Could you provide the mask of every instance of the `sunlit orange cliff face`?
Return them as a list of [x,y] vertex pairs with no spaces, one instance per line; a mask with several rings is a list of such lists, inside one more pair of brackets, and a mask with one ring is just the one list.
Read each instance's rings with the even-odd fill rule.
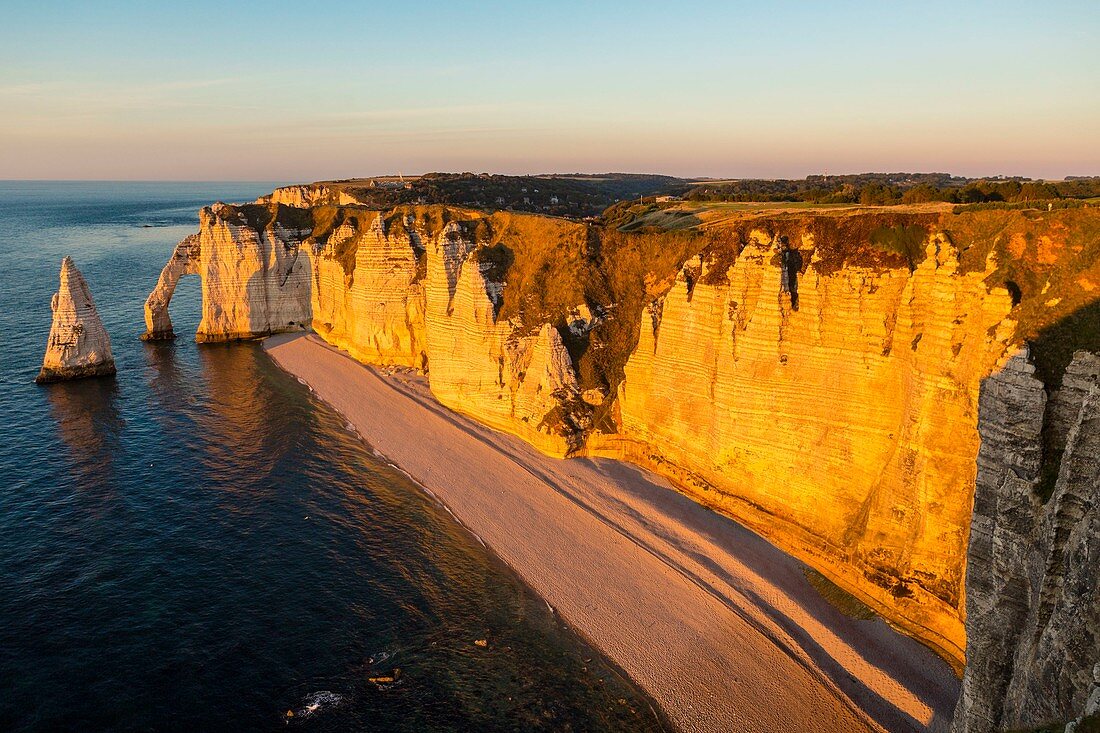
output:
[[955,729],[981,731],[1078,715],[1094,685],[1091,657],[1099,626],[1096,563],[1080,565],[1099,551],[1094,426],[1100,414],[1100,325],[1100,214],[1095,209],[947,211],[893,209],[725,214],[675,207],[622,229],[532,215],[425,205],[374,211],[333,187],[294,187],[246,206],[215,205],[202,211],[199,231],[178,244],[145,308],[149,338],[172,335],[167,305],[179,276],[196,273],[203,279],[202,341],[237,339],[309,328],[362,361],[426,370],[433,393],[444,404],[559,456],[601,455],[628,459],[662,473],[693,498],[738,519],[820,570],[967,671]]

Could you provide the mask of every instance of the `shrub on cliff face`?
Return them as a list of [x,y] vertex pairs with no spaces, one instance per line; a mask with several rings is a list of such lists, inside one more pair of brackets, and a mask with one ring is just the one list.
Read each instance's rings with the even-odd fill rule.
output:
[[1017,322],[1016,339],[1030,344],[1038,375],[1050,389],[1057,388],[1074,352],[1081,349],[1100,350],[1100,261],[1100,217],[1090,210],[1074,208],[1048,212],[1015,210],[966,212],[945,218],[943,228],[960,248],[960,270],[964,272],[983,271],[991,257],[997,268],[987,280],[990,287],[1013,285],[1010,291],[1016,304],[1013,317]]
[[927,227],[917,225],[900,224],[891,226],[882,226],[872,231],[869,236],[869,242],[873,246],[886,251],[894,252],[904,257],[912,270],[923,261],[926,255],[926,244],[930,233]]
[[228,222],[238,226],[245,226],[257,232],[265,230],[274,223],[288,231],[300,232],[303,239],[313,231],[314,214],[312,210],[271,203],[253,203],[236,205],[220,205],[219,215]]
[[[494,261],[494,271],[505,284],[499,318],[517,321],[524,332],[534,332],[547,322],[558,328],[574,362],[581,390],[594,389],[613,395],[624,374],[625,363],[637,342],[642,310],[647,303],[670,288],[682,263],[705,246],[707,235],[697,232],[670,234],[627,234],[612,229],[540,217],[496,213],[489,218],[491,230],[488,243],[480,249],[500,253],[503,246],[511,253],[511,262]],[[567,327],[574,308],[584,305],[593,314],[603,314],[584,336],[573,335]]]
[[492,282],[504,282],[508,271],[516,260],[513,250],[506,245],[498,242],[497,244],[480,248],[473,253],[474,260],[480,265],[483,275]]
[[934,214],[920,214],[885,211],[870,213],[804,217],[799,220],[799,229],[812,235],[815,247],[813,267],[821,275],[829,275],[849,266],[865,267],[877,270],[908,268],[913,271],[926,257],[925,244],[938,217]]

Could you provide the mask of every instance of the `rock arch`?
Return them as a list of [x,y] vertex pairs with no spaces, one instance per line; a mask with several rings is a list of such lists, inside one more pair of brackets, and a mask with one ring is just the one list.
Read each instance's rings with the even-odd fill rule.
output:
[[169,313],[168,307],[179,279],[184,275],[199,274],[200,248],[200,234],[192,234],[180,241],[161,272],[156,286],[147,299],[144,307],[145,315],[146,331],[141,338],[146,341],[175,339],[175,335]]

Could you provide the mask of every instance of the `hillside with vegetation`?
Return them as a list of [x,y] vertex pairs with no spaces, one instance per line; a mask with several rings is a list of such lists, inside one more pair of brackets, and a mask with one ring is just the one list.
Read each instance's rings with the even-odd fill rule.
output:
[[[432,173],[412,177],[390,176],[323,181],[299,189],[325,190],[330,197],[313,201],[351,202],[378,210],[407,205],[448,205],[488,211],[519,211],[576,219],[602,217],[605,224],[626,225],[640,216],[682,201],[697,204],[738,203],[787,204],[803,206],[878,206],[939,204],[991,208],[1030,208],[1042,201],[1044,208],[1072,208],[1100,202],[1100,177],[1071,177],[1061,181],[1047,181],[1018,177],[967,178],[944,173],[871,173],[836,175],[812,175],[802,179],[688,179],[656,174],[547,174],[514,176],[483,173]],[[649,207],[643,213],[637,206]]]
[[595,216],[618,201],[662,194],[672,191],[681,192],[687,189],[687,181],[669,176],[650,174],[557,174],[514,176],[480,173],[429,173],[422,176],[410,178],[391,177],[321,182],[326,186],[347,193],[366,205],[382,208],[413,204],[441,204],[480,209],[525,211],[575,218]]
[[684,198],[695,201],[809,202],[823,204],[891,205],[942,202],[955,204],[1020,203],[1060,200],[1079,201],[1100,198],[1100,177],[1069,177],[1062,181],[1044,181],[1021,177],[964,178],[944,173],[866,173],[850,175],[815,175],[797,180],[777,180],[748,179],[697,183],[685,193]]

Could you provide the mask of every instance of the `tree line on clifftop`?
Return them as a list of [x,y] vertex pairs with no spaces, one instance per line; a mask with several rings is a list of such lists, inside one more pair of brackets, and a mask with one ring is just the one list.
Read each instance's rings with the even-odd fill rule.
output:
[[351,193],[362,203],[381,208],[405,204],[448,204],[490,210],[509,210],[535,212],[576,219],[590,217],[615,218],[615,212],[640,204],[657,204],[664,197],[700,202],[800,202],[818,204],[898,205],[937,202],[974,206],[1003,207],[1027,206],[1036,201],[1053,202],[1055,207],[1084,205],[1089,199],[1100,199],[1100,177],[1080,177],[1051,182],[1019,177],[973,179],[942,173],[869,173],[845,175],[812,175],[802,179],[699,180],[649,174],[553,174],[520,176],[466,173],[431,173],[412,178],[352,179],[324,183]]
[[803,202],[825,204],[887,205],[944,202],[956,204],[1019,203],[1067,199],[1080,200],[1100,197],[1100,177],[1071,177],[1061,181],[1042,181],[1022,177],[971,179],[938,173],[922,174],[895,173],[891,174],[870,173],[851,175],[815,175],[799,180],[778,180],[748,179],[697,184],[684,193],[683,198],[694,201],[765,202]]

